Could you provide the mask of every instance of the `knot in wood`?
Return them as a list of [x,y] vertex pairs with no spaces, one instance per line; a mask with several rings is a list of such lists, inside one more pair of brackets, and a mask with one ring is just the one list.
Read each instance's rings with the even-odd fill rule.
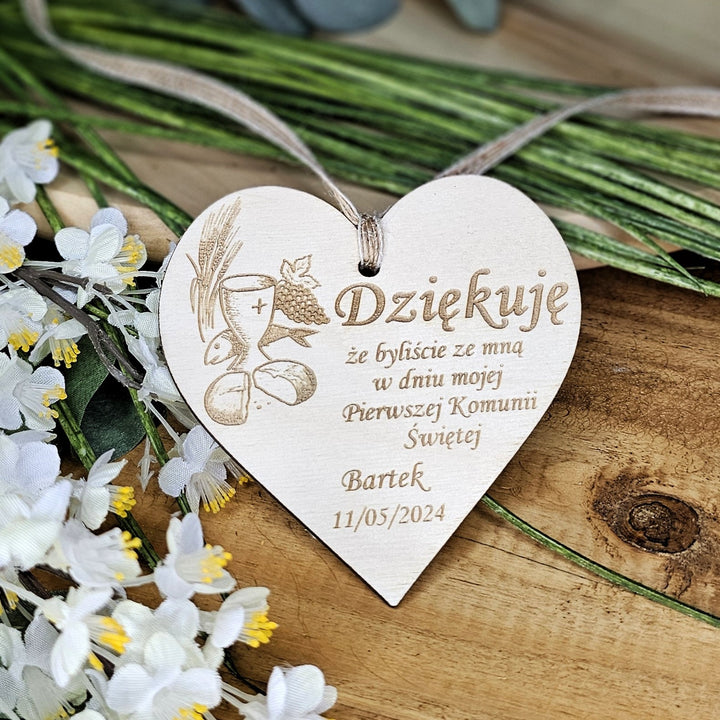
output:
[[619,516],[613,529],[619,537],[629,543],[648,551],[667,553],[677,553],[688,549],[695,541],[699,534],[698,514],[689,504],[675,497],[656,493],[648,493],[629,498],[618,508]]
[[362,275],[370,277],[377,275],[380,269],[382,258],[384,237],[380,217],[374,214],[361,214],[357,228],[358,232],[358,245],[360,258],[359,265],[359,270]]

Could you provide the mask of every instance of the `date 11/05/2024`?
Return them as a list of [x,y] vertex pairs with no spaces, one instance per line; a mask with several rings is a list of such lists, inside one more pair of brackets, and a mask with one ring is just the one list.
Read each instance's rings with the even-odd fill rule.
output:
[[431,504],[424,504],[408,505],[399,503],[394,506],[376,507],[370,506],[333,513],[334,520],[333,529],[338,530],[351,530],[354,534],[364,528],[384,528],[389,531],[396,525],[404,525],[433,522],[442,522],[445,517],[445,503],[438,506]]

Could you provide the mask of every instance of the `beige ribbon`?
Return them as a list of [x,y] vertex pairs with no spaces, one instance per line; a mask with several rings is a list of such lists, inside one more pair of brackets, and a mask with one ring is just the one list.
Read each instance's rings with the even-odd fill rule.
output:
[[[357,227],[361,269],[368,275],[376,274],[382,261],[383,239],[381,215],[362,213],[330,177],[310,149],[289,126],[268,109],[241,91],[206,75],[181,66],[102,50],[62,40],[55,34],[50,23],[45,0],[22,0],[22,6],[29,24],[42,39],[82,65],[114,79],[144,87],[210,108],[246,127],[285,151],[315,173],[346,218]],[[489,142],[462,158],[436,177],[462,174],[483,174],[561,122],[575,115],[593,110],[621,110],[635,112],[666,113],[720,117],[720,89],[699,87],[673,87],[657,89],[638,89],[609,93],[566,106],[536,117]]]

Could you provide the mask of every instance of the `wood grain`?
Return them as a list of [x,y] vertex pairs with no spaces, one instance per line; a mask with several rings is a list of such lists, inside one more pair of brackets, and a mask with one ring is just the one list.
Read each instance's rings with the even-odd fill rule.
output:
[[[396,610],[388,607],[256,484],[248,487],[220,515],[205,518],[208,540],[222,543],[235,555],[230,567],[242,583],[271,586],[271,614],[281,625],[269,646],[235,654],[240,668],[260,684],[274,664],[316,662],[341,692],[335,720],[515,719],[602,718],[714,719],[720,706],[720,691],[711,671],[720,660],[719,631],[601,581],[540,547],[481,508],[474,510]],[[720,468],[717,353],[720,342],[718,302],[602,268],[581,275],[584,313],[578,352],[557,401],[490,492],[513,510],[563,542],[636,579],[719,615],[718,514]],[[610,3],[506,2],[503,29],[486,39],[451,27],[443,3],[413,1],[394,22],[357,42],[552,75],[616,84],[715,83],[717,60],[696,37],[707,38],[719,21],[717,4],[696,0],[681,5],[663,0],[662,7],[682,14],[677,22],[661,22],[665,31],[657,33],[659,4],[627,0]],[[268,181],[307,189],[306,176],[265,163],[175,146],[169,158],[167,146],[109,136],[144,178],[193,212],[232,190]],[[675,553],[645,550],[621,539],[609,526],[608,518],[621,530],[623,517],[612,517],[612,508],[642,509],[642,495],[675,497],[697,511],[696,539],[687,550]],[[136,513],[159,545],[172,503],[153,488],[141,499]],[[663,538],[663,511],[654,506],[656,525],[638,511],[632,516],[647,545]],[[699,122],[692,126],[713,132],[712,124]]]

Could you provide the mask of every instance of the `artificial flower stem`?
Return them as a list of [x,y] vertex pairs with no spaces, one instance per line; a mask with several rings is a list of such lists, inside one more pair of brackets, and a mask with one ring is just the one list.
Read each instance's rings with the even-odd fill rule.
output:
[[57,410],[58,414],[57,420],[79,460],[86,470],[90,470],[97,457],[65,400],[58,400],[53,407]]
[[182,491],[176,499],[178,505],[183,515],[186,515],[192,512],[188,502],[184,491]]
[[44,187],[40,185],[37,187],[36,200],[43,214],[47,220],[54,235],[65,226],[56,207],[49,197]]
[[99,185],[95,179],[84,172],[81,172],[80,175],[88,190],[88,191],[95,202],[98,208],[107,207],[108,205],[107,201]]
[[[320,134],[321,139],[322,139],[322,135]],[[337,151],[340,152],[340,150]],[[409,183],[412,184],[412,183],[413,182]],[[711,227],[713,226],[708,226]]]
[[[468,112],[468,117],[474,120],[478,119],[472,110],[482,113],[486,120],[500,129],[522,122],[530,118],[537,110],[518,107],[516,98],[514,103],[485,96],[479,96],[474,92],[448,87],[447,77],[435,78],[436,87],[413,88],[408,86],[406,78],[391,77],[392,73],[378,74],[376,70],[349,64],[345,61],[333,61],[309,51],[300,56],[305,58],[305,65],[308,69],[321,68],[323,73],[332,72],[385,91],[389,89],[403,97],[409,93],[408,99],[427,104],[428,96],[439,97],[435,90],[444,90],[442,96],[450,103],[445,110],[462,116]],[[279,60],[284,60],[297,74],[297,54],[285,45],[270,44],[262,37],[256,38],[250,33],[226,33],[226,46],[238,50],[269,55],[273,67],[277,66]],[[596,148],[598,140],[600,149],[613,148],[625,157],[636,149],[636,144],[626,142],[624,138],[614,138],[601,128],[593,128],[566,122],[554,132],[561,134],[570,133],[581,143],[580,147]],[[634,155],[628,159],[640,158],[651,161],[651,165],[664,164],[677,174],[683,175],[689,172],[686,161],[674,163],[672,156],[674,151],[666,147],[651,146],[640,148],[640,155]],[[711,183],[716,182],[714,174],[706,172],[703,176],[691,175],[694,179]],[[241,72],[247,72],[248,58],[242,58]],[[708,159],[696,154],[695,160],[701,164]],[[208,51],[201,47],[199,57],[205,57]],[[120,38],[114,36],[117,42],[121,42]],[[678,156],[678,160],[688,160]]]
[[[149,439],[159,464],[162,465],[166,464],[169,459],[168,455],[158,431],[157,425],[147,410],[145,404],[141,401],[135,388],[127,387],[136,411]],[[118,329],[107,322],[103,320],[103,326],[105,331],[119,350],[122,352],[124,347],[121,334]]]
[[600,564],[586,557],[535,528],[489,496],[485,495],[481,502],[493,512],[500,517],[540,544],[579,566],[612,583],[641,596],[693,618],[704,622],[716,627],[720,627],[720,617],[703,611],[635,581]]
[[[669,238],[672,243],[673,239],[671,238]],[[509,164],[508,167],[507,165],[508,169],[510,168]],[[679,244],[681,243],[676,243]]]
[[130,395],[142,424],[149,439],[157,460],[161,466],[167,463],[169,459],[168,455],[161,438],[157,426],[152,417],[148,412],[144,403],[139,399],[137,390],[133,388],[128,388]]
[[118,176],[108,172],[106,168],[93,161],[93,159],[78,153],[66,151],[62,156],[66,163],[80,172],[98,180],[112,188],[120,191],[132,198],[137,200],[157,214],[175,235],[181,235],[193,219],[184,211],[156,192],[135,180],[129,182]]
[[[159,464],[162,466],[168,462],[169,457],[152,416],[148,413],[146,405],[140,400],[136,388],[128,387],[129,393],[139,418],[154,451]],[[122,340],[118,329],[112,326],[108,323],[104,322],[105,329],[108,335],[119,348],[122,348]],[[176,499],[179,507],[183,515],[186,515],[192,511],[183,491]]]

